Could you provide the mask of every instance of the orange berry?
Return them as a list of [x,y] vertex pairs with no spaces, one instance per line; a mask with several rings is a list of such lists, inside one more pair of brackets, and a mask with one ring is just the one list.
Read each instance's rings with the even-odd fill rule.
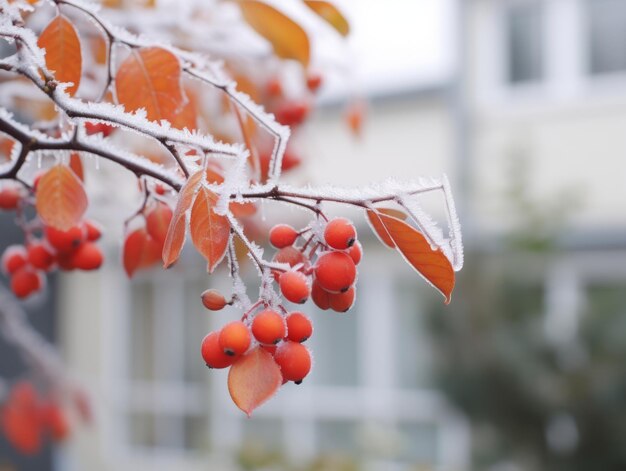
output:
[[27,248],[28,258],[28,262],[34,267],[45,271],[49,270],[55,261],[55,255],[50,251],[42,241],[36,241],[29,244]]
[[213,311],[217,311],[223,309],[227,303],[225,298],[218,290],[212,289],[206,289],[201,295],[201,299],[204,306],[208,309]]
[[356,241],[347,251],[348,255],[351,257],[354,262],[355,266],[359,264],[362,258],[362,247],[359,241]]
[[262,344],[271,345],[277,344],[285,335],[285,324],[282,316],[278,312],[268,309],[257,313],[252,323],[252,332],[257,341],[258,341]]
[[354,285],[345,292],[341,293],[329,293],[329,298],[330,308],[337,312],[346,312],[351,308],[354,303],[356,291]]
[[290,271],[282,273],[279,278],[279,283],[281,292],[286,299],[292,302],[300,304],[305,303],[310,294],[310,289],[305,275],[301,272]]
[[271,228],[269,235],[270,243],[275,247],[280,249],[285,247],[292,246],[296,240],[298,236],[298,232],[294,228],[289,225],[285,224],[278,224]]
[[320,87],[322,83],[322,78],[321,74],[314,72],[312,72],[307,75],[306,79],[307,87],[311,92],[316,92]]
[[87,220],[83,222],[83,226],[86,233],[86,239],[89,241],[96,241],[100,239],[102,235],[102,229],[100,225],[94,221]]
[[152,210],[150,210],[146,217],[146,228],[149,235],[161,246],[163,246],[171,220],[173,216],[173,213],[170,207],[166,204],[158,201],[156,205]]
[[251,341],[250,333],[248,327],[241,321],[233,321],[222,328],[219,335],[219,344],[224,353],[230,356],[237,356],[246,352],[250,345]]
[[310,371],[312,362],[310,354],[307,348],[303,345],[299,343],[290,341],[287,341],[280,344],[274,356],[275,361],[279,365],[284,380],[293,381],[299,384]]
[[330,293],[322,288],[317,281],[314,281],[312,285],[311,296],[314,302],[320,309],[325,310],[330,308]]
[[266,93],[271,97],[278,97],[282,96],[283,92],[282,85],[280,81],[277,77],[273,77],[267,82],[266,87]]
[[286,317],[287,328],[287,338],[292,341],[301,343],[310,338],[313,332],[313,327],[311,321],[302,312],[293,312]]
[[28,255],[26,249],[21,245],[13,245],[6,248],[2,257],[1,261],[3,270],[6,274],[11,275],[24,266],[27,262]]
[[263,345],[262,343],[261,347],[272,355],[274,355],[277,349],[277,345]]
[[209,368],[221,369],[230,366],[234,362],[235,358],[224,353],[223,349],[219,346],[219,340],[220,332],[214,331],[205,336],[201,345],[201,354],[205,362]]
[[21,199],[21,194],[19,189],[15,186],[6,186],[0,190],[0,209],[7,210],[13,210],[17,208],[18,204]]
[[[296,266],[296,265],[301,263],[305,265],[307,264],[308,260],[301,251],[291,246],[289,247],[285,247],[279,250],[273,257],[273,261],[279,263],[285,263],[292,267]],[[277,270],[273,270],[272,272],[276,281],[279,281],[279,279],[281,272]]]
[[318,258],[315,267],[315,277],[321,287],[327,291],[332,292],[346,292],[355,281],[356,277],[356,268],[354,262],[350,256],[342,252],[331,251],[323,254]]
[[99,247],[94,242],[85,242],[78,247],[72,254],[70,258],[70,264],[75,268],[83,270],[96,270],[103,264],[104,257]]
[[51,245],[60,252],[66,253],[71,252],[79,247],[86,237],[86,232],[82,226],[76,225],[66,231],[63,231],[50,226],[47,226],[44,231],[46,238]]
[[42,287],[42,281],[38,272],[27,266],[24,266],[14,273],[11,278],[11,289],[17,298],[25,298]]
[[353,224],[347,218],[335,218],[328,223],[324,232],[324,238],[327,244],[331,247],[338,250],[345,250],[352,246],[356,240],[356,231]]

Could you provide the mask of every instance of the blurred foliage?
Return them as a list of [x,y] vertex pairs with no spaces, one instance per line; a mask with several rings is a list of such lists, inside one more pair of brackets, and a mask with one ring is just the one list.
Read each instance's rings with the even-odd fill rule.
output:
[[545,273],[553,258],[566,256],[556,243],[567,219],[568,201],[531,202],[523,168],[518,161],[509,193],[511,204],[519,217],[519,225],[498,251],[483,252],[470,249],[457,286],[456,299],[449,308],[433,307],[429,322],[436,350],[434,369],[438,387],[470,418],[473,429],[473,470],[506,469],[565,471],[614,471],[626,469],[626,448],[621,445],[626,433],[626,339],[626,283],[586,285],[586,302],[580,313],[569,313],[579,317],[578,332],[566,342],[551,341],[545,330]]

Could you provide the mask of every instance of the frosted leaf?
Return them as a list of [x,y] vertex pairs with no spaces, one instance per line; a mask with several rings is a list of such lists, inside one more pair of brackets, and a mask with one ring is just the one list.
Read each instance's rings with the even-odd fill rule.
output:
[[453,267],[455,271],[459,271],[463,267],[464,257],[461,228],[448,178],[445,174],[442,179],[443,189],[447,208],[448,222],[452,238],[451,241],[451,245],[453,252]]

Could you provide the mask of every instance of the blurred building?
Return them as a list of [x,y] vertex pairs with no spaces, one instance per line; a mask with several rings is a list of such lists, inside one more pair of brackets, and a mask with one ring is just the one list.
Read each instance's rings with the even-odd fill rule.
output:
[[[434,360],[422,318],[439,299],[398,256],[377,244],[358,213],[350,213],[358,222],[366,253],[359,274],[358,305],[345,316],[312,311],[316,332],[310,341],[315,357],[314,373],[300,386],[288,385],[249,420],[231,404],[223,371],[207,371],[198,352],[203,335],[238,315],[204,312],[198,295],[209,286],[229,288],[225,272],[209,277],[191,252],[171,271],[145,273],[129,284],[119,263],[119,233],[111,236],[109,261],[99,273],[63,277],[60,309],[62,343],[67,361],[91,389],[98,407],[98,428],[82,431],[58,458],[71,469],[109,470],[160,469],[238,469],[243,462],[278,463],[338,454],[350,457],[363,469],[432,469],[448,471],[470,470],[470,439],[467,421],[436,391],[430,374]],[[626,280],[626,221],[623,217],[626,185],[626,2],[617,0],[470,0],[458,3],[451,31],[457,32],[453,66],[447,74],[418,87],[377,93],[372,99],[363,138],[356,141],[343,126],[341,109],[330,105],[321,109],[307,130],[304,144],[309,160],[293,180],[359,185],[385,177],[409,178],[446,173],[451,177],[461,211],[468,250],[479,252],[486,258],[499,255],[500,237],[526,220],[510,189],[521,187],[536,206],[557,201],[538,232],[570,208],[568,235],[558,240],[563,250],[536,269],[525,272],[528,284],[539,288],[547,340],[560,345],[575,343],[580,315],[594,290],[624,287]],[[433,197],[427,206],[441,217],[442,202]]]

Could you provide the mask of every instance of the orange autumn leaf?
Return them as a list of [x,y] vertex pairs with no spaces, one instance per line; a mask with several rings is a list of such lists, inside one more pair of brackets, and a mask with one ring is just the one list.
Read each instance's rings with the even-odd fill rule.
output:
[[196,173],[191,175],[180,191],[178,200],[165,239],[162,252],[162,257],[164,268],[167,268],[177,261],[185,241],[186,223],[186,210],[190,207],[197,188],[202,179],[203,175],[201,170]]
[[38,46],[46,51],[45,60],[47,68],[51,70],[54,74],[55,79],[65,83],[70,82],[73,84],[65,89],[69,95],[74,95],[79,87],[82,73],[82,58],[80,42],[77,32],[72,23],[64,15],[57,15],[46,27],[42,32],[38,40]]
[[433,250],[423,234],[402,220],[376,211],[368,210],[367,215],[373,229],[383,242],[391,248],[396,248],[407,262],[424,278],[444,295],[447,305],[450,301],[455,282],[455,275],[452,265],[441,249]]
[[150,267],[159,260],[159,244],[150,237],[145,228],[139,228],[128,234],[125,240],[123,250],[123,262],[124,268],[129,278],[131,278],[137,270]]
[[270,353],[260,347],[256,347],[240,358],[231,366],[228,377],[228,387],[231,397],[236,405],[249,416],[258,407],[274,395],[281,385],[282,381],[282,375],[278,366]]
[[274,51],[278,57],[286,59],[293,59],[299,61],[303,66],[307,67],[310,59],[310,46],[309,39],[305,31],[294,21],[279,11],[267,4],[257,0],[241,0],[238,2],[244,18],[249,25],[259,34],[272,44]]
[[254,203],[250,201],[246,202],[238,202],[234,201],[229,204],[229,208],[232,213],[236,217],[240,218],[253,216],[257,211],[257,207]]
[[70,155],[69,166],[76,175],[81,181],[84,181],[84,170],[82,160],[78,153],[73,153]]
[[13,139],[2,137],[0,137],[0,154],[1,160],[6,160],[6,161],[10,160],[12,150],[15,143]]
[[226,216],[216,214],[214,210],[218,200],[218,196],[205,188],[201,188],[196,198],[191,211],[190,228],[191,237],[194,245],[201,254],[206,258],[208,271],[212,272],[225,255],[230,235],[230,224]]
[[310,8],[317,14],[325,20],[339,32],[344,37],[348,35],[350,31],[349,23],[342,13],[330,2],[319,0],[304,0],[306,5]]
[[134,49],[120,66],[117,72],[115,82],[117,98],[127,111],[135,111],[141,108],[145,109],[148,119],[154,121],[165,119],[173,123],[180,119],[176,116],[184,109],[185,103],[181,82],[181,68],[177,57],[167,50],[157,47]]
[[88,202],[86,193],[80,180],[69,167],[59,164],[49,169],[39,180],[36,193],[36,208],[39,216],[46,225],[62,230],[67,230],[79,222],[87,208]]

